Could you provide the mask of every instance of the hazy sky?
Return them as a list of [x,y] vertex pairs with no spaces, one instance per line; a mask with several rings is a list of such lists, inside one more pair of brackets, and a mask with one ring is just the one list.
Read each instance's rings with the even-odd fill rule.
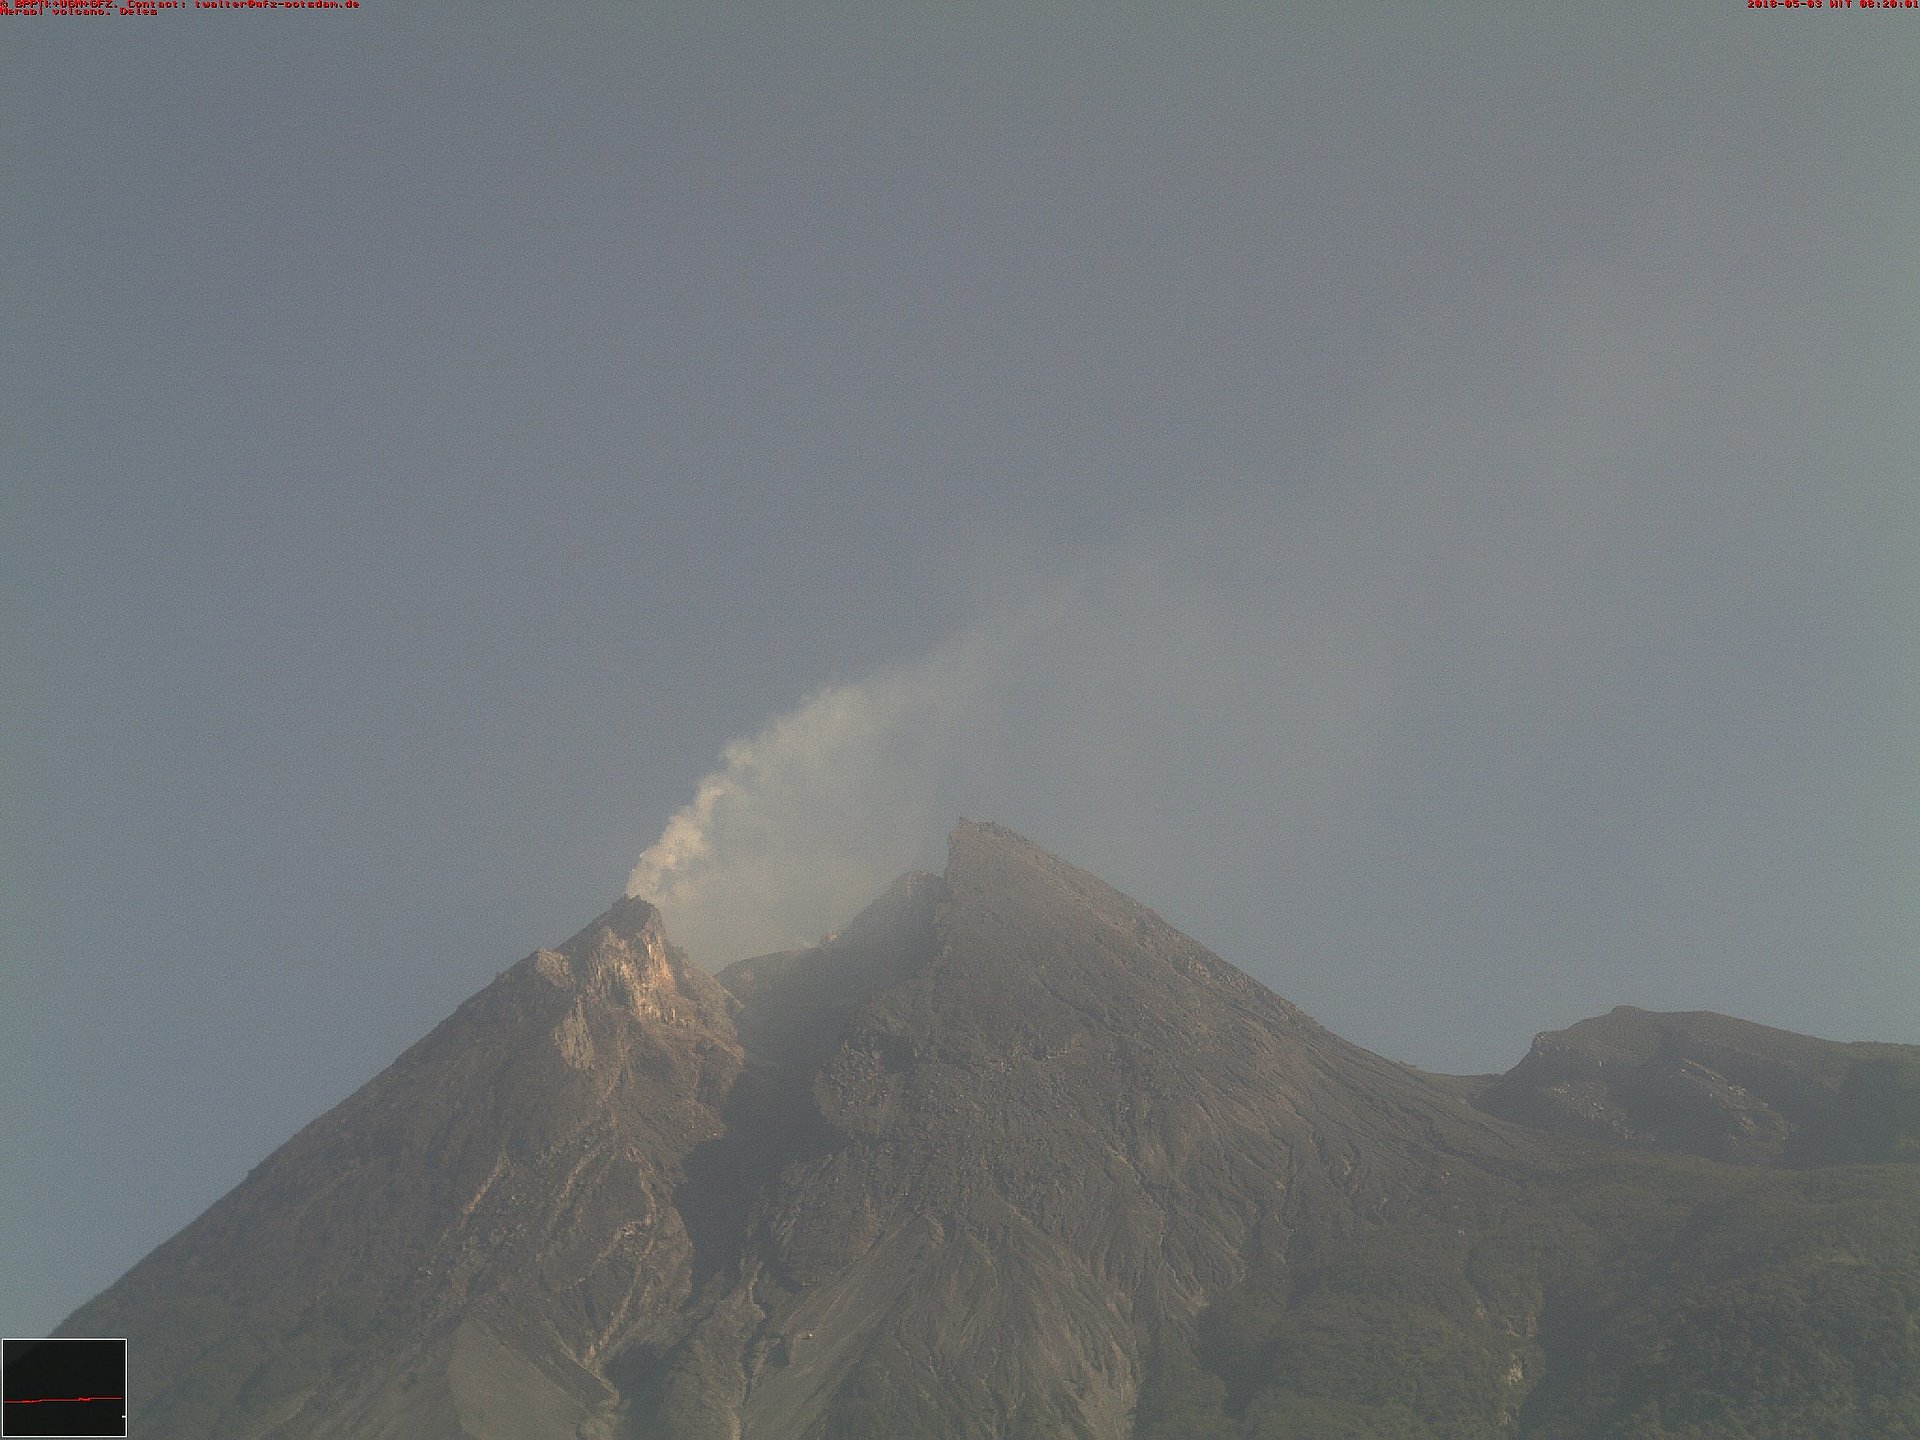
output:
[[698,959],[821,933],[911,863],[935,865],[955,814],[1002,820],[1121,886],[1351,1039],[1437,1070],[1505,1069],[1537,1032],[1611,1007],[1710,1008],[1829,1036],[1920,1041],[1920,106],[1920,12],[1749,10],[1741,0],[1635,5],[492,5],[365,0],[359,10],[0,21],[0,848],[0,1330],[48,1329],[514,960],[591,920],[681,808],[704,798],[641,871]]

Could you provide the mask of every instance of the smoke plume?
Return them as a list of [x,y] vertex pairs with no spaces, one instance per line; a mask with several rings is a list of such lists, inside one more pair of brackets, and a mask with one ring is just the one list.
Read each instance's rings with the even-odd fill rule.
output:
[[1356,583],[1353,556],[1305,524],[1283,539],[1254,527],[1228,542],[1212,526],[1171,524],[1144,541],[1107,547],[1062,579],[1020,587],[956,639],[911,662],[820,691],[732,745],[633,868],[626,892],[659,905],[672,935],[704,966],[814,942],[910,867],[939,868],[941,839],[956,814],[975,814],[1011,823],[1123,883],[1142,883],[1170,850],[1207,865],[1218,801],[1282,806],[1304,836],[1342,793],[1386,707],[1377,646],[1352,631],[1369,609],[1358,594],[1325,608],[1317,594]]
[[1564,295],[1481,372],[1417,366],[1356,412],[1323,457],[1244,495],[1222,491],[1122,536],[1021,563],[998,552],[964,558],[989,570],[965,635],[919,659],[817,694],[732,747],[640,860],[629,889],[662,905],[670,930],[705,966],[818,938],[911,866],[938,867],[940,836],[960,813],[1003,821],[1137,896],[1340,1031],[1428,1065],[1469,1067],[1521,1047],[1546,1016],[1568,1021],[1627,1000],[1657,1008],[1717,1008],[1841,1032],[1807,961],[1910,953],[1911,909],[1889,857],[1912,854],[1904,777],[1893,637],[1897,538],[1892,464],[1845,509],[1813,484],[1815,442],[1767,402],[1791,337],[1628,301],[1631,291],[1602,285]]
[[933,858],[925,852],[941,833],[936,800],[970,718],[977,715],[981,651],[977,640],[961,640],[913,663],[880,672],[856,683],[827,687],[724,750],[720,767],[701,780],[692,802],[673,814],[658,840],[640,855],[626,892],[658,904],[674,937],[707,965],[810,943],[851,914],[894,875]]

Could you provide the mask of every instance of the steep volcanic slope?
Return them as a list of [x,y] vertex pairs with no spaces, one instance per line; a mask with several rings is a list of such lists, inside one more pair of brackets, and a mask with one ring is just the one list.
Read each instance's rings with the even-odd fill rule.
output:
[[[1299,1225],[1342,1231],[1395,1212],[1436,1187],[1512,1188],[1495,1173],[1516,1156],[1517,1137],[1424,1077],[1351,1046],[1104,884],[997,826],[963,823],[953,832],[946,876],[910,879],[838,941],[816,952],[747,963],[722,977],[743,999],[739,1033],[757,1038],[770,1063],[811,1069],[812,1123],[817,1151],[762,1170],[745,1248],[712,1289],[713,1316],[674,1354],[656,1358],[675,1390],[674,1433],[691,1433],[702,1415],[717,1433],[756,1436],[1022,1433],[1125,1435],[1146,1361],[1167,1331],[1186,1333],[1210,1297],[1237,1282],[1262,1247],[1285,1248]],[[798,1072],[765,1093],[792,1097],[805,1082]]]
[[[1000,827],[962,822],[943,876],[908,875],[828,942],[731,966],[717,982],[684,964],[644,901],[623,901],[566,945],[516,964],[374,1081],[269,1157],[241,1186],[67,1322],[64,1333],[130,1336],[134,1433],[152,1437],[465,1436],[523,1440],[898,1440],[898,1436],[1281,1440],[1285,1437],[1920,1435],[1920,1166],[1784,1169],[1633,1150],[1526,1108],[1557,1082],[1537,1054],[1481,1097],[1532,1126],[1475,1109],[1472,1086],[1423,1075],[1344,1042],[1126,897]],[[1710,1040],[1723,1078],[1758,1045],[1795,1081],[1847,1089],[1828,1046],[1727,1021],[1621,1013],[1573,1032],[1617,1076],[1697,1059]],[[1889,1047],[1848,1061],[1906,1063]]]
[[618,1395],[595,1371],[606,1345],[684,1300],[694,1252],[672,1198],[683,1155],[724,1128],[719,1109],[741,1064],[722,990],[669,949],[652,906],[624,901],[557,951],[540,951],[508,970],[368,1085],[283,1145],[219,1203],[65,1323],[63,1333],[129,1337],[131,1426],[139,1436],[286,1435],[394,1436],[567,1435],[614,1411]]

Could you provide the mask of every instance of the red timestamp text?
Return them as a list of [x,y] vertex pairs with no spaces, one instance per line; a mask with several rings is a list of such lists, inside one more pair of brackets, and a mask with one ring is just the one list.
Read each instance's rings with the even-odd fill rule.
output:
[[164,12],[194,10],[358,10],[362,0],[0,0],[0,17],[158,16]]

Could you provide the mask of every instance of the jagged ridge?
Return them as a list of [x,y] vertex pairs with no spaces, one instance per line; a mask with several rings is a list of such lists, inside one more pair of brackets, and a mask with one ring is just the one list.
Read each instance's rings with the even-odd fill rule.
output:
[[[373,1081],[276,1151],[229,1195],[67,1322],[65,1332],[130,1335],[135,1426],[147,1435],[704,1437],[1474,1435],[1659,1434],[1660,1406],[1708,1436],[1792,1414],[1800,1433],[1884,1433],[1920,1412],[1920,1168],[1788,1171],[1624,1151],[1610,1139],[1724,1153],[1724,1135],[1772,1132],[1704,1080],[1708,1109],[1673,1104],[1662,1086],[1702,1069],[1800,1128],[1758,1159],[1818,1160],[1824,1112],[1792,1104],[1881,1077],[1879,1114],[1901,1115],[1913,1046],[1859,1053],[1714,1017],[1614,1016],[1541,1041],[1516,1071],[1483,1091],[1386,1061],[1342,1040],[1127,897],[1000,826],[961,822],[942,876],[907,875],[832,940],[703,975],[669,944],[651,904],[624,899],[567,943],[516,964]],[[1569,1123],[1564,1087],[1597,1077],[1628,1130]],[[1690,1362],[1703,1337],[1749,1358]]]

